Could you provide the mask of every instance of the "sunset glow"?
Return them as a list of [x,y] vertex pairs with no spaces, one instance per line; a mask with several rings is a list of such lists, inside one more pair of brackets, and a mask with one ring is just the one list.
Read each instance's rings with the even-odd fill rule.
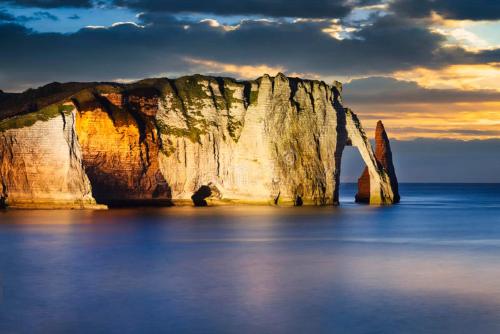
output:
[[421,67],[406,71],[398,71],[394,73],[394,77],[398,79],[414,81],[424,87],[442,89],[448,88],[468,90],[490,89],[500,91],[500,63],[487,63],[487,64],[453,65],[440,69],[430,69]]

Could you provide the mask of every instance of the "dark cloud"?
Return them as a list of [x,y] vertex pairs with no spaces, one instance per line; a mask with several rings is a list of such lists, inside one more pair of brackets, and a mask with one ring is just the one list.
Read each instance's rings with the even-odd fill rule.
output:
[[[227,31],[222,27],[213,27],[207,22],[181,21],[170,16],[149,13],[141,16],[143,27],[127,24],[100,29],[84,29],[72,34],[38,33],[13,24],[0,25],[0,38],[3,50],[0,54],[0,63],[5,64],[0,72],[0,88],[6,90],[55,81],[109,80],[117,78],[138,78],[166,73],[189,73],[193,67],[185,58],[198,58],[239,65],[260,65],[281,66],[292,72],[320,74],[324,76],[361,75],[384,73],[411,68],[417,66],[436,67],[456,63],[471,63],[486,55],[469,53],[459,48],[442,48],[443,36],[431,32],[414,20],[388,16],[375,18],[371,25],[364,26],[349,39],[336,40],[322,30],[329,27],[330,22],[242,21],[238,29]],[[494,59],[500,55],[489,51],[488,57]]]
[[247,16],[280,17],[323,18],[341,18],[347,16],[355,7],[377,4],[382,0],[261,0],[246,0],[242,1],[228,0],[214,0],[210,1],[190,0],[0,0],[0,5],[4,5],[20,7],[53,8],[70,8],[111,7],[115,6],[127,8],[137,11],[154,13],[185,14],[191,13],[204,14],[210,14],[222,16]]
[[[190,29],[183,31],[176,31],[175,45],[177,49],[186,50],[191,54],[224,62],[249,64],[264,63],[274,65],[283,65],[292,71],[301,72],[315,72],[327,75],[337,75],[375,72],[389,72],[396,69],[407,68],[418,65],[432,66],[442,62],[441,58],[448,57],[439,52],[440,45],[444,40],[442,36],[431,32],[412,21],[402,20],[393,16],[379,17],[370,25],[355,33],[352,39],[337,40],[322,31],[332,23],[326,22],[307,22],[301,23],[250,21],[243,22],[237,30],[228,32],[211,28],[206,24],[190,24]],[[160,31],[175,29],[179,24],[158,15],[148,14],[142,17],[146,24],[153,23],[152,30]]]
[[[409,141],[391,140],[391,146],[399,182],[470,182],[485,183],[500,182],[500,155],[493,152],[500,152],[500,139],[466,141],[446,139],[418,139]],[[341,177],[343,182],[356,182],[364,166],[358,152],[354,149],[346,149],[343,156]],[[386,128],[390,135],[392,130]]]
[[0,0],[0,5],[4,5],[20,7],[50,8],[89,8],[93,6],[93,0]]
[[76,14],[69,16],[68,19],[73,20],[79,20],[80,18],[80,16]]
[[405,15],[411,17],[428,17],[433,10],[442,16],[450,19],[467,20],[496,20],[500,19],[500,1],[494,0],[407,0],[397,0],[392,2],[391,7],[397,14]]
[[20,15],[22,16],[15,16],[11,14],[6,11],[0,11],[0,22],[19,23],[25,23],[31,21],[49,20],[54,21],[59,21],[58,17],[48,12],[44,11],[38,11],[34,13],[30,16]]
[[360,0],[356,1],[351,1],[351,4],[358,7],[367,6],[378,5],[384,3],[384,0]]
[[274,17],[333,18],[343,17],[351,11],[353,5],[357,5],[354,1],[340,0],[250,0],[243,1],[227,0],[214,0],[210,1],[188,0],[115,0],[116,5],[148,12],[187,13],[206,13],[218,15],[254,15]]
[[160,36],[153,35],[149,32],[128,24],[121,25],[108,29],[85,29],[73,34],[45,33],[37,33],[20,25],[14,24],[0,25],[0,40],[2,40],[2,51],[0,55],[1,68],[0,73],[0,86],[4,91],[13,90],[20,90],[54,81],[84,81],[107,80],[119,78],[139,78],[178,69],[186,71],[188,68],[172,50],[173,46],[167,44],[159,43]]
[[0,10],[0,22],[14,22],[16,21],[16,17],[13,15],[4,10]]
[[59,20],[58,17],[48,12],[42,11],[37,11],[39,12],[35,12],[32,17],[32,20],[46,20],[57,21]]
[[424,103],[447,103],[470,102],[500,101],[500,92],[489,90],[468,90],[446,89],[427,89],[420,86],[415,82],[403,81],[387,77],[370,77],[368,78],[353,80],[349,83],[345,84],[343,95],[346,102],[356,104],[382,104],[386,105],[391,104]]
[[476,58],[478,62],[489,63],[495,63],[497,67],[500,67],[499,63],[498,62],[500,58],[500,49],[493,49],[491,50],[486,50],[481,52]]

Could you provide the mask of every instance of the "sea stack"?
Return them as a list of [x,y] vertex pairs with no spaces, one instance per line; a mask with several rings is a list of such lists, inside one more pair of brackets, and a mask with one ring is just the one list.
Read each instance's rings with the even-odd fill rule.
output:
[[[146,79],[132,84],[110,83],[55,83],[19,94],[4,93],[0,102],[0,205],[12,208],[90,208],[98,206],[171,205],[265,204],[282,206],[319,205],[337,205],[342,153],[346,145],[356,145],[370,172],[370,204],[393,204],[395,200],[392,180],[393,170],[378,162],[356,114],[342,105],[340,83],[327,84],[321,81],[292,78],[279,73],[276,77],[265,75],[253,81],[239,81],[235,79],[197,75],[171,79],[166,78]],[[388,147],[386,135],[383,144]]]
[[[389,140],[383,124],[380,120],[377,123],[375,134],[375,157],[380,168],[385,170],[389,180],[393,194],[393,203],[397,203],[400,201],[400,197],[398,187],[398,183],[393,162],[391,149]],[[358,192],[355,198],[356,202],[361,203],[370,203],[370,195],[371,191],[370,184],[370,175],[368,167],[365,168],[361,176],[358,180]]]

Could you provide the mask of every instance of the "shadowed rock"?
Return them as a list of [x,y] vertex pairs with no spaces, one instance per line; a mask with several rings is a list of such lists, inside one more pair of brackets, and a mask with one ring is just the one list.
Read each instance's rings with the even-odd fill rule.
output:
[[194,206],[203,207],[208,205],[206,198],[210,197],[212,193],[210,187],[203,185],[205,186],[202,186],[195,192],[191,198],[193,202]]

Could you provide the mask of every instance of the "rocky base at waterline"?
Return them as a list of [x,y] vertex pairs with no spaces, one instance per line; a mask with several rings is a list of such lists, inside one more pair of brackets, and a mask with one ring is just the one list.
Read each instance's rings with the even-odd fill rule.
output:
[[378,161],[356,115],[341,104],[341,84],[328,85],[323,82],[290,78],[278,73],[276,77],[264,76],[253,81],[237,81],[233,79],[196,75],[173,79],[147,79],[131,84],[105,83],[55,83],[19,94],[0,93],[0,205],[13,208],[43,208],[50,207],[93,208],[101,206],[166,205],[262,204],[281,205],[337,205],[342,151],[346,145],[356,146],[365,161],[370,178],[368,200],[369,204],[391,204],[398,200],[397,181],[389,168]]

